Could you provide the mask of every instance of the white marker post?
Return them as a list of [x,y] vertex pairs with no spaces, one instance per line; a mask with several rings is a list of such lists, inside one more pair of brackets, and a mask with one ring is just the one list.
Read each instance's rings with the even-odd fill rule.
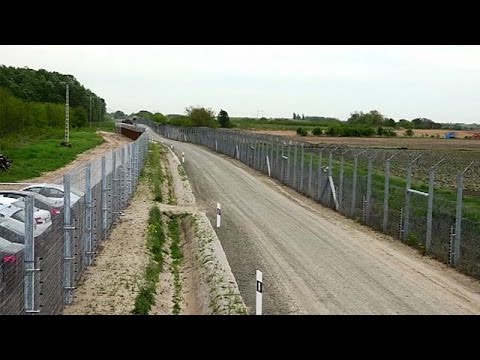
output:
[[262,272],[258,270],[256,270],[256,315],[262,315],[262,302],[263,284],[262,280],[263,276]]
[[173,150],[173,144],[170,145],[172,152]]
[[219,228],[221,223],[221,204],[219,203],[217,203],[216,213],[217,215],[216,227]]
[[270,156],[266,155],[266,158],[268,173],[269,178],[271,175],[271,170],[270,166],[269,157]]
[[186,162],[185,161],[185,159],[184,152],[182,152],[181,156],[182,154],[182,163]]

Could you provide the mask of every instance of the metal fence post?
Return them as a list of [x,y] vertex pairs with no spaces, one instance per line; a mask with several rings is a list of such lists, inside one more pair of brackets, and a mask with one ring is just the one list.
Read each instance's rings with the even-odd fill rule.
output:
[[111,179],[112,185],[111,183],[112,195],[112,222],[113,224],[117,215],[117,196],[118,198],[117,191],[117,173],[116,168],[117,170],[116,152],[114,149],[112,152],[112,174]]
[[407,165],[407,177],[406,181],[405,200],[404,213],[403,236],[402,240],[406,240],[408,238],[409,232],[409,224],[410,210],[410,206],[411,194],[409,190],[411,189],[412,181],[412,172],[414,163],[422,156],[420,155],[419,155],[412,161]]
[[385,179],[384,188],[384,197],[383,216],[383,232],[386,233],[387,231],[388,224],[389,194],[389,190],[390,168],[391,160],[390,158],[386,160],[385,167],[385,176],[384,181]]
[[456,267],[460,264],[461,249],[461,239],[462,221],[463,199],[463,176],[470,167],[474,162],[473,160],[457,177],[457,192],[456,215],[454,245],[453,262],[453,266]]
[[407,191],[411,188],[412,176],[412,168],[413,164],[411,162],[407,167],[407,176],[406,183],[405,198],[404,211],[403,232],[403,236],[402,240],[406,240],[408,238],[409,232],[409,223],[410,205],[411,195],[409,191]]
[[290,157],[291,150],[291,146],[290,143],[287,147],[287,157],[286,174],[286,178],[285,182],[288,186],[290,179],[290,162],[291,155]]
[[64,190],[64,277],[63,281],[64,289],[64,304],[69,304],[73,301],[72,292],[73,288],[72,273],[72,269],[73,265],[74,257],[72,253],[72,242],[71,231],[75,229],[71,222],[70,185],[70,174],[65,174],[63,178]]
[[[336,148],[334,149],[329,151],[329,157],[328,174],[328,178],[329,180],[331,176],[332,178],[333,170],[332,172],[333,166],[333,152]],[[330,207],[332,197],[332,193],[334,190],[334,189],[329,186],[330,188],[330,190],[328,193],[328,204]]]
[[84,241],[86,262],[87,266],[91,265],[92,261],[92,256],[93,252],[92,245],[92,201],[91,178],[91,163],[87,163],[85,170],[85,178],[86,182],[85,195],[86,202],[85,207],[85,228]]
[[463,196],[463,171],[457,178],[457,193],[456,210],[455,233],[455,238],[453,250],[453,266],[456,267],[458,266],[460,258],[461,240],[461,230],[462,218]]
[[343,192],[344,172],[344,156],[345,154],[348,150],[341,153],[340,165],[339,182],[338,193],[339,211],[342,210],[343,210]]
[[293,169],[293,175],[292,188],[299,190],[298,189],[297,187],[299,183],[298,180],[298,179],[297,162],[297,144],[295,144],[294,149]]
[[29,196],[25,198],[25,232],[24,265],[24,309],[26,313],[38,313],[39,311],[35,309],[35,272],[39,270],[35,268],[34,233],[33,224],[34,220],[33,215],[33,198]]
[[321,203],[321,181],[323,173],[322,165],[323,147],[319,152],[319,160],[317,174],[317,194],[316,198],[317,202]]
[[440,161],[429,169],[429,178],[428,199],[427,222],[426,234],[425,247],[425,252],[429,251],[431,247],[432,233],[432,222],[433,214],[434,192],[434,187],[435,169],[440,163],[444,161],[442,158]]
[[260,154],[259,144],[257,140],[255,140],[255,143],[254,148],[255,146],[254,155],[254,168],[255,170],[259,170],[259,166]]
[[269,143],[270,149],[270,155],[269,159],[271,170],[272,173],[275,174],[275,169],[276,171],[275,164],[273,155],[274,151],[274,147],[272,142]]
[[358,155],[357,155],[355,156],[354,157],[353,178],[352,183],[352,193],[351,208],[351,212],[350,210],[351,217],[354,217],[355,213],[356,197],[357,176],[358,159]]
[[304,190],[304,145],[302,142],[301,147],[301,153],[300,162],[301,160],[299,175],[300,173],[300,180],[299,189],[298,189],[300,193],[304,194],[305,193]]
[[313,198],[312,191],[312,181],[313,163],[313,155],[314,154],[310,153],[309,166],[308,187],[308,195]]
[[132,145],[131,143],[127,145],[127,167],[128,185],[127,198],[129,199],[132,193],[132,154],[131,147],[132,149]]
[[108,215],[107,210],[108,212],[107,203],[107,195],[106,164],[106,160],[105,156],[102,156],[101,161],[101,204],[102,230],[101,239],[105,241],[107,234],[107,217]]
[[125,151],[125,147],[124,145],[121,149],[121,170],[120,174],[121,178],[120,182],[121,196],[120,210],[123,210],[125,207],[126,195],[125,197],[126,183],[126,160]]
[[371,208],[371,203],[372,183],[372,168],[373,156],[376,156],[374,155],[368,158],[368,166],[367,181],[366,202],[366,207],[365,222],[368,223],[370,222]]

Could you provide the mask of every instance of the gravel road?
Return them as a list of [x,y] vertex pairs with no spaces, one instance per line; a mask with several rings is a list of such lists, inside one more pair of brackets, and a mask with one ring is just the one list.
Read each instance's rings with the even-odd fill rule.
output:
[[251,313],[255,313],[255,269],[263,271],[264,299],[263,314],[480,314],[480,282],[459,273],[434,260],[421,256],[412,249],[389,237],[375,232],[322,206],[232,159],[196,145],[171,141],[159,137],[151,132],[151,136],[168,144],[174,144],[175,153],[185,152],[185,168],[199,207],[205,209],[210,220],[215,225],[215,203],[220,202],[222,206],[222,226],[217,232],[245,302]]

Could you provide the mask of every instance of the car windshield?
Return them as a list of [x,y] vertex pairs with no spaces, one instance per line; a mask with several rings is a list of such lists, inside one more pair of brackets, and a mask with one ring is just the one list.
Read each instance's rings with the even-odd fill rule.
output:
[[12,218],[22,222],[25,222],[25,214],[24,210],[20,210],[11,215]]

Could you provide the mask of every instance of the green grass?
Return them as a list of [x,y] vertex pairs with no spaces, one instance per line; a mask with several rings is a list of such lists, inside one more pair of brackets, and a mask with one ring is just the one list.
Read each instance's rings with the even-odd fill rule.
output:
[[[399,211],[404,206],[405,196],[406,179],[396,176],[391,175],[389,182],[390,187],[389,196],[389,208],[393,211]],[[456,191],[451,190],[439,187],[437,182],[434,191],[434,199],[435,203],[444,204],[449,204],[454,207],[448,209],[444,207],[434,210],[434,216],[437,215],[455,213],[455,204],[457,196]],[[464,218],[476,222],[480,221],[480,198],[473,196],[463,195],[463,208]],[[383,204],[385,178],[384,171],[372,168],[372,193],[377,199],[381,199]],[[353,172],[354,168],[353,161],[349,161],[346,156],[344,163],[344,179],[353,179]],[[332,160],[332,173],[335,180],[338,181],[340,172],[340,161],[337,154],[337,158]],[[357,181],[367,176],[368,172],[368,168],[359,161],[357,169]],[[412,188],[428,193],[428,183],[415,181],[412,184]],[[319,159],[318,152],[313,154],[312,160],[314,172],[318,171]],[[304,161],[304,171],[308,171],[310,158],[310,153],[305,152]],[[328,166],[328,152],[325,152],[322,157],[322,166]],[[284,155],[289,156],[292,162],[294,158],[294,150],[289,151],[285,148]],[[300,169],[301,152],[297,151],[297,165]],[[412,214],[416,212],[422,213],[423,208],[413,209]],[[268,154],[270,154],[270,147],[267,146]],[[357,195],[357,201],[361,201],[359,197]],[[360,190],[359,185],[356,191]]]
[[164,177],[163,171],[161,165],[161,160],[163,149],[161,146],[155,143],[151,143],[149,146],[149,153],[146,166],[142,175],[147,177],[149,185],[154,195],[154,201],[163,202],[162,185],[163,185]]
[[173,180],[171,175],[169,174],[167,174],[168,190],[168,204],[172,205],[176,205],[176,199],[174,193],[173,184]]
[[179,271],[183,257],[183,254],[180,247],[179,220],[176,216],[170,219],[169,226],[169,232],[171,240],[170,252],[172,260],[172,274],[174,278],[173,312],[173,314],[178,315],[181,309],[180,307],[181,295],[181,286],[180,273]]
[[[18,182],[24,180],[41,176],[43,173],[55,170],[64,166],[72,161],[80,154],[103,143],[103,138],[99,135],[95,134],[95,129],[84,128],[79,130],[72,130],[70,133],[70,142],[73,147],[66,147],[59,145],[63,140],[63,131],[53,130],[41,134],[36,136],[30,135],[23,136],[16,135],[9,139],[2,139],[2,153],[13,161],[13,162],[8,172],[0,172],[0,182]],[[12,145],[12,139],[18,142]]]
[[115,132],[115,122],[113,121],[102,121],[104,122],[97,123],[93,122],[91,127],[94,131],[101,130],[99,131]]
[[135,302],[134,308],[132,311],[133,314],[143,315],[147,315],[155,302],[156,285],[159,279],[159,275],[163,270],[163,246],[165,242],[165,236],[163,226],[161,213],[157,206],[154,206],[149,213],[147,245],[150,252],[150,261],[145,272],[145,283],[140,290]]

